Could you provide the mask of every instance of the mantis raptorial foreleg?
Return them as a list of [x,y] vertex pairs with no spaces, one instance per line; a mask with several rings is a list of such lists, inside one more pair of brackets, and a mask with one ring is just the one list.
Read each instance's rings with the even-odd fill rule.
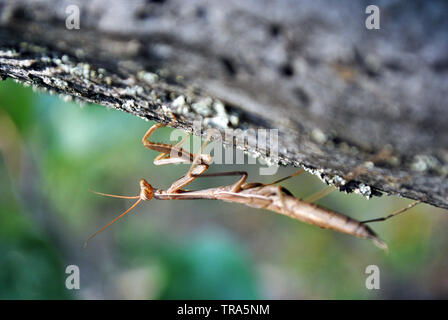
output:
[[200,148],[199,153],[195,154],[186,151],[179,147],[184,143],[188,136],[178,143],[174,145],[154,143],[149,140],[150,135],[157,129],[165,125],[157,124],[152,127],[158,126],[153,130],[148,130],[143,139],[144,146],[150,148],[150,149],[162,152],[154,161],[154,164],[159,165],[178,163],[191,163],[189,171],[182,177],[177,180],[168,188],[167,192],[172,193],[176,193],[183,188],[195,180],[199,176],[200,176],[208,169],[212,159],[211,155],[202,154],[202,151],[208,142],[208,138]]
[[[172,154],[164,153],[159,154],[154,160],[153,163],[156,165],[165,165],[177,163],[188,163],[189,159],[183,157],[178,155],[182,155],[187,152],[182,148],[181,149],[181,145],[185,143],[185,141],[189,139],[189,135],[186,135],[182,140],[173,146],[171,150],[175,152],[177,152],[178,156],[176,157],[172,157]],[[188,157],[191,158],[191,156]]]
[[197,154],[191,154],[192,158],[192,162],[190,168],[186,174],[182,177],[174,182],[166,192],[175,193],[177,192],[195,180],[199,177],[204,176],[203,174],[209,167],[212,161],[211,155],[203,154],[203,150],[208,143],[211,136],[207,136],[206,140],[204,142],[201,146]]
[[200,164],[195,167],[190,173],[190,171],[185,175],[174,182],[172,184],[167,190],[168,193],[176,193],[180,190],[186,186],[191,183],[204,173],[209,167],[209,165],[207,164]]
[[[166,124],[158,123],[150,128],[145,134],[142,139],[143,145],[147,148],[156,151],[161,152],[154,160],[154,165],[165,165],[179,163],[193,163],[186,175],[175,181],[167,191],[171,193],[175,193],[196,179],[196,176],[200,175],[208,169],[211,162],[211,156],[207,155],[197,154],[196,155],[185,150],[180,146],[190,137],[188,135],[175,145],[154,142],[150,140],[151,135],[158,129],[164,127]],[[174,120],[170,124],[174,123],[176,120],[175,116],[173,115]],[[205,145],[207,142],[201,147],[201,152]]]
[[[154,165],[164,165],[178,163],[188,163],[193,160],[194,155],[180,147],[190,137],[188,135],[178,143],[174,145],[153,142],[149,140],[150,136],[158,129],[165,126],[165,124],[157,123],[150,128],[145,134],[142,139],[142,144],[147,148],[155,151],[162,152],[154,160]],[[174,153],[175,157],[172,156]]]

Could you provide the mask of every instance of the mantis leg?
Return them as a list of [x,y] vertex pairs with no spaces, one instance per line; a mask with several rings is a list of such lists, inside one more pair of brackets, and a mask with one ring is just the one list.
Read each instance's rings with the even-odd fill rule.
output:
[[257,194],[264,196],[266,196],[268,201],[264,205],[256,206],[263,209],[267,207],[272,203],[275,201],[271,196],[275,196],[279,198],[281,208],[286,208],[284,193],[285,189],[280,186],[269,185],[265,185],[262,189],[257,192]]
[[[243,186],[243,185],[247,179],[248,175],[248,173],[244,171],[228,171],[230,172],[211,173],[207,174],[197,175],[196,178],[206,177],[210,177],[231,176],[241,176],[241,178],[236,182],[232,185],[232,192],[238,192],[242,189],[248,189]],[[262,184],[257,183],[253,184],[258,186]],[[252,185],[248,187],[252,187]]]
[[290,175],[280,179],[268,184],[268,185],[272,185],[277,184],[284,181],[296,176],[297,176],[304,172],[304,169],[301,169],[299,170],[293,174]]
[[405,212],[414,207],[420,203],[421,203],[421,200],[418,200],[413,202],[407,206],[399,210],[398,210],[391,214],[387,216],[379,218],[369,220],[361,221],[361,223],[366,223],[383,221],[387,220],[393,217]]
[[[329,185],[317,192],[305,198],[304,197],[304,201],[309,202],[311,203],[323,198],[330,194],[336,190],[337,190],[335,186]],[[361,165],[351,172],[344,176],[344,180],[349,181],[354,179],[365,172],[366,172],[367,169]]]
[[[305,198],[304,201],[309,202],[314,202],[328,195],[337,189],[333,186],[328,186],[323,189]],[[364,163],[355,168],[355,169],[343,177],[344,180],[349,181],[354,179],[359,176],[363,174],[368,171]],[[391,157],[390,151],[387,149],[383,149],[377,153],[366,162],[372,162],[374,163]]]
[[286,208],[284,195],[282,187],[278,186],[276,186],[275,191],[280,200],[281,203],[283,208]]
[[320,199],[325,197],[336,190],[337,189],[333,186],[326,186],[326,187],[315,193],[303,199],[303,201],[311,203],[316,201]]
[[[242,177],[233,185],[232,192],[238,192],[241,190],[245,190],[256,187],[263,186],[270,186],[281,182],[291,178],[300,174],[304,172],[304,168],[295,173],[281,179],[275,181],[266,185],[259,183],[245,183],[248,176],[247,172],[243,171],[234,171],[218,173],[204,174],[197,177],[209,177],[230,176],[239,175]],[[282,193],[282,188],[280,187],[280,193]]]

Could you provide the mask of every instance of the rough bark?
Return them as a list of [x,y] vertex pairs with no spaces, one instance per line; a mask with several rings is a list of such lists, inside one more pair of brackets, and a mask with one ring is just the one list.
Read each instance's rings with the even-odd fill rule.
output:
[[[368,196],[379,190],[423,201],[448,209],[448,122],[446,98],[448,94],[448,3],[443,1],[379,1],[375,3],[381,10],[381,30],[367,30],[365,9],[371,2],[357,1],[289,1],[285,0],[219,1],[192,0],[136,1],[115,0],[67,1],[43,0],[38,1],[0,0],[0,75],[65,96],[119,109],[144,118],[166,123],[170,121],[169,110],[175,113],[179,121],[175,126],[199,134],[193,126],[194,120],[203,119],[206,127],[222,131],[227,128],[262,128],[279,130],[279,155],[274,155],[270,147],[255,146],[230,138],[224,142],[285,165],[304,166],[345,191],[358,191]],[[389,154],[343,186],[343,177],[385,149]],[[72,3],[80,8],[80,30],[67,30],[66,25],[66,8]]]

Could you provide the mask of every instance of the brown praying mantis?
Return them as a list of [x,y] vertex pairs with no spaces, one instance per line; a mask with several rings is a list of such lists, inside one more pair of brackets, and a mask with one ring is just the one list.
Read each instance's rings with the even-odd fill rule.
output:
[[[85,244],[118,220],[133,210],[140,202],[153,199],[164,200],[185,200],[202,199],[219,200],[247,205],[256,208],[269,210],[313,225],[351,235],[359,238],[372,240],[375,245],[382,249],[387,250],[387,246],[366,223],[386,220],[403,212],[417,205],[421,201],[415,201],[405,208],[397,211],[385,217],[361,222],[342,214],[295,197],[285,188],[276,184],[303,173],[304,168],[291,175],[268,184],[252,182],[246,182],[248,176],[247,172],[239,171],[205,174],[212,161],[211,155],[201,153],[209,139],[206,140],[197,154],[190,153],[180,146],[190,137],[188,135],[175,145],[152,142],[149,138],[156,130],[166,125],[159,123],[152,126],[141,139],[144,147],[161,153],[154,160],[154,165],[165,165],[177,163],[191,163],[190,168],[186,174],[177,180],[166,190],[156,189],[144,179],[140,179],[140,194],[136,196],[124,196],[94,192],[100,195],[126,199],[138,199],[131,207],[89,237]],[[185,187],[196,179],[204,177],[219,177],[222,176],[240,176],[234,184],[199,190],[186,190]],[[328,194],[328,189],[324,189],[315,196],[308,197],[314,201]],[[360,172],[349,175],[352,179]]]

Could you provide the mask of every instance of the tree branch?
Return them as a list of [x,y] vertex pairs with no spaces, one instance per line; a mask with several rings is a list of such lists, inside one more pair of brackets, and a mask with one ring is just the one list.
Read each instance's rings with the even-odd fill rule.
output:
[[[199,135],[192,122],[203,118],[206,128],[215,128],[223,133],[226,128],[279,129],[279,154],[275,155],[270,145],[263,148],[222,136],[224,143],[242,148],[253,154],[262,154],[270,161],[287,165],[304,166],[323,179],[348,191],[358,191],[368,196],[378,190],[419,200],[448,209],[448,123],[446,99],[448,91],[448,22],[444,15],[448,8],[445,1],[379,2],[381,13],[381,30],[367,30],[364,25],[366,2],[340,1],[336,2],[312,1],[208,1],[196,0],[134,1],[116,0],[110,1],[0,0],[0,74],[60,95],[119,109],[143,118],[168,123],[170,119],[168,110],[174,112],[180,120],[175,126]],[[343,186],[341,178],[386,148],[391,154]],[[81,13],[80,30],[66,28],[66,7],[73,4],[78,5]]]

